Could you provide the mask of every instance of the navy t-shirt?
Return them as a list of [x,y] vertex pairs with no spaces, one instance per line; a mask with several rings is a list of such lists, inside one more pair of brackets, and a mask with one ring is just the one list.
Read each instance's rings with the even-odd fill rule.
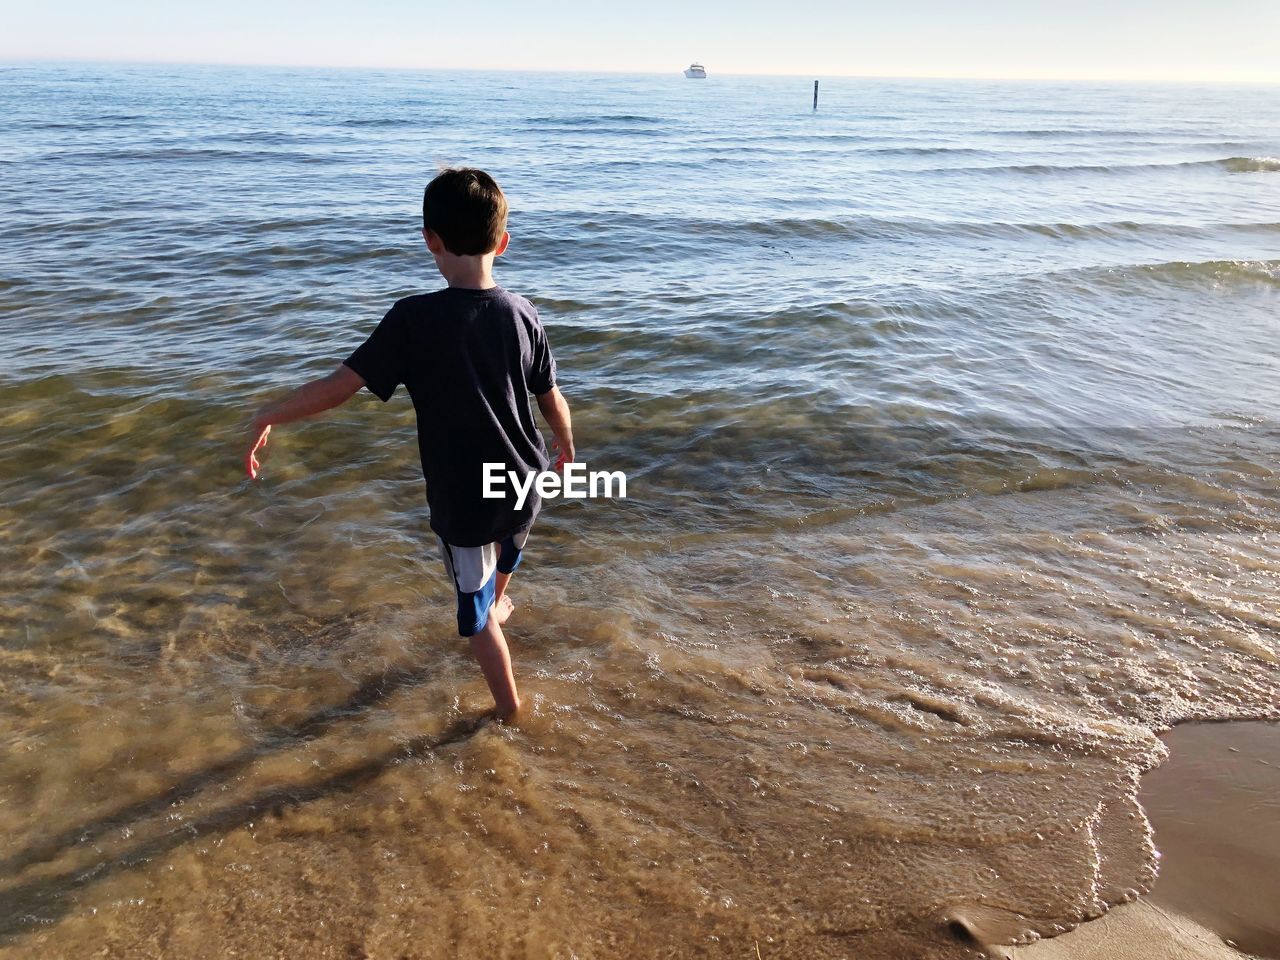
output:
[[[541,505],[533,488],[521,510],[515,510],[516,495],[506,471],[515,471],[521,478],[548,467],[547,451],[533,417],[529,394],[542,395],[556,386],[556,366],[535,308],[525,299],[497,287],[483,290],[452,288],[399,300],[367,339],[344,363],[366,381],[367,388],[385,402],[404,383],[416,409],[419,446],[433,530],[449,544],[463,547],[480,546],[522,532],[532,524]],[[483,463],[502,463],[504,499],[484,499]]]

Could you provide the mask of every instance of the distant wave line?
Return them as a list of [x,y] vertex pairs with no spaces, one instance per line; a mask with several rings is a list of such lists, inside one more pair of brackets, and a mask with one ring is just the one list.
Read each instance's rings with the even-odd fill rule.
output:
[[1232,157],[1216,159],[1183,161],[1163,163],[1105,164],[1028,164],[931,168],[922,172],[959,172],[1032,174],[1077,173],[1114,173],[1195,168],[1217,167],[1233,173],[1268,172],[1280,172],[1280,157]]
[[1217,230],[1269,233],[1280,229],[1280,222],[1230,223],[1180,223],[1124,220],[1097,222],[982,221],[894,219],[866,216],[843,218],[808,218],[798,217],[751,220],[725,220],[615,212],[603,217],[596,210],[582,220],[569,213],[550,215],[525,215],[513,220],[513,236],[542,239],[570,238],[576,231],[610,233],[634,228],[646,232],[656,228],[667,234],[693,234],[702,238],[755,236],[772,239],[819,238],[884,239],[888,237],[930,235],[988,238],[1013,237],[1030,233],[1055,238],[1073,239],[1130,237],[1143,232],[1195,236]]
[[1127,280],[1137,278],[1158,282],[1244,282],[1280,286],[1280,259],[1258,260],[1231,260],[1176,261],[1085,267],[1045,275],[1086,277],[1096,281],[1108,279]]
[[648,115],[626,114],[609,114],[594,116],[541,116],[527,118],[526,123],[538,125],[544,124],[556,126],[590,126],[602,123],[608,124],[616,123],[653,124],[666,122],[663,118]]

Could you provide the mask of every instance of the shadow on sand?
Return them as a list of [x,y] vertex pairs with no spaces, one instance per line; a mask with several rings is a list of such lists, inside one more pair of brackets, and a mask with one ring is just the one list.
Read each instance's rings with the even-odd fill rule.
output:
[[[368,759],[309,784],[268,789],[247,800],[178,826],[156,837],[139,842],[121,854],[0,890],[0,942],[6,942],[59,919],[75,906],[71,894],[117,872],[129,870],[197,838],[229,831],[267,813],[302,805],[331,794],[352,791],[377,778],[391,765],[467,739],[488,721],[490,714],[459,720],[435,736],[423,736],[399,744]],[[263,757],[319,737],[342,720],[358,716],[402,688],[420,683],[432,672],[424,668],[400,668],[369,677],[344,702],[320,709],[297,724],[185,777],[166,790],[39,841],[5,857],[0,863],[0,874],[10,878],[34,864],[50,861],[93,842],[110,831],[128,828],[226,779]]]

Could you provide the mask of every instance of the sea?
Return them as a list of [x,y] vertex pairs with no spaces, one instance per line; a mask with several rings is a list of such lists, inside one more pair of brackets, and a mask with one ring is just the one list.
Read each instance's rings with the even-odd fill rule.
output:
[[[1180,721],[1280,717],[1280,87],[823,78],[815,110],[810,77],[354,71],[149,65],[8,64],[0,78],[0,957],[587,958],[949,958],[1058,933],[1150,887],[1158,848],[1136,796],[1140,776],[1167,754],[1157,735]],[[360,395],[327,416],[275,429],[259,482],[244,477],[249,418],[261,403],[340,364],[398,298],[443,285],[419,233],[422,188],[439,169],[462,164],[489,170],[509,196],[511,242],[495,277],[538,307],[588,469],[626,472],[627,498],[551,501],[543,511],[511,589],[517,610],[506,628],[525,711],[504,727],[453,620],[452,594],[430,529],[409,398]]]

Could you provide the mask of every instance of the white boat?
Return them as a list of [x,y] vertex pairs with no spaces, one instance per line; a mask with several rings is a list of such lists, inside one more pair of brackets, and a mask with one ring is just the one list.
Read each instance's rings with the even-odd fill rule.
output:
[[684,70],[684,77],[692,79],[705,79],[707,75],[704,65],[694,63]]

